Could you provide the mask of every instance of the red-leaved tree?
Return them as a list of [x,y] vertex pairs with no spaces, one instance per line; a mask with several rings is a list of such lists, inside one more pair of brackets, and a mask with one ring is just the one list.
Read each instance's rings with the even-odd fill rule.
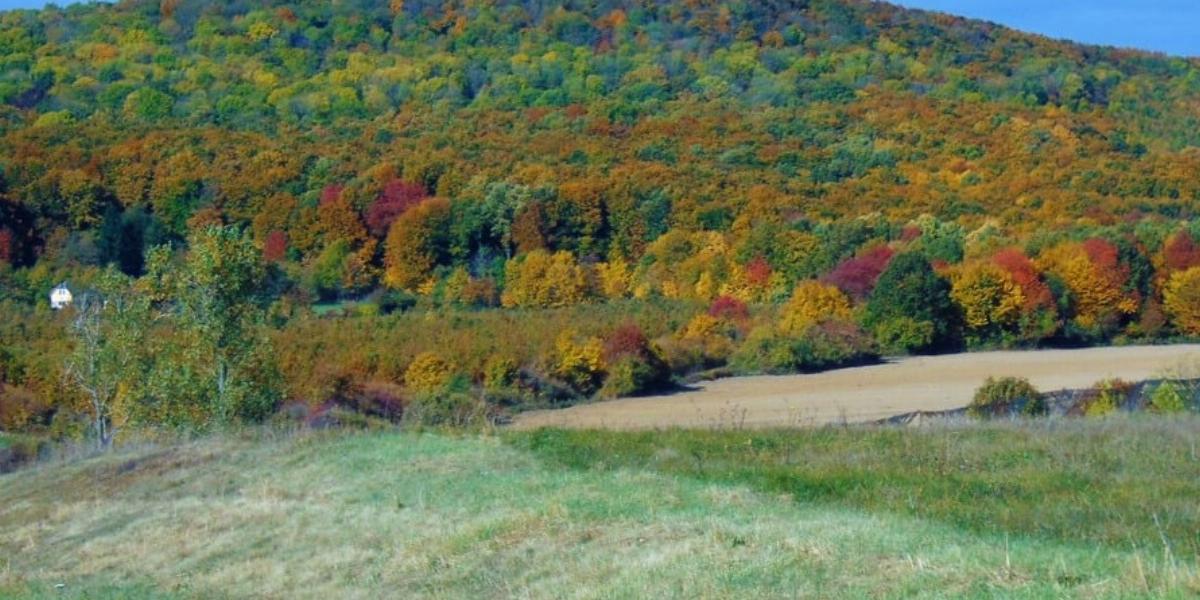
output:
[[749,318],[749,311],[746,303],[734,297],[723,295],[713,300],[708,310],[709,315],[716,318],[737,322],[743,321]]
[[1008,272],[1014,281],[1021,289],[1024,299],[1024,307],[1026,311],[1049,307],[1054,304],[1053,294],[1042,278],[1032,260],[1019,249],[1010,248],[998,251],[992,258],[993,263]]
[[371,235],[380,238],[386,236],[390,225],[402,214],[428,197],[427,191],[421,184],[408,182],[398,179],[393,179],[386,184],[384,188],[366,211],[365,219],[366,225]]
[[278,230],[272,230],[265,238],[263,250],[263,257],[266,262],[280,262],[285,258],[288,247],[288,238],[285,232]]
[[876,246],[838,265],[821,280],[841,289],[846,294],[859,301],[863,300],[871,293],[880,275],[886,268],[894,255],[894,251],[886,246]]
[[1163,257],[1165,266],[1172,271],[1183,271],[1195,266],[1200,266],[1200,249],[1188,232],[1181,231],[1167,240],[1163,247]]

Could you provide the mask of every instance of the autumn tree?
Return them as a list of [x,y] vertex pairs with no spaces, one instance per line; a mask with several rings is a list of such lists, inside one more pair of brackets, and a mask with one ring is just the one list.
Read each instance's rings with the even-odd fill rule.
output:
[[386,237],[392,223],[403,213],[417,205],[428,196],[423,185],[394,178],[387,183],[367,210],[365,216],[365,222],[370,234],[378,238]]
[[984,341],[997,337],[1017,324],[1025,301],[1022,290],[1010,273],[990,262],[973,262],[955,271],[951,278],[952,284],[950,295],[961,311],[969,338]]
[[1110,330],[1119,324],[1122,318],[1135,312],[1138,307],[1138,299],[1134,293],[1124,288],[1128,277],[1128,269],[1118,261],[1118,248],[1107,241],[1092,238],[1083,243],[1069,242],[1051,248],[1039,257],[1039,264],[1062,281],[1070,294],[1075,323],[1084,330],[1099,331]]
[[561,251],[552,254],[543,250],[538,250],[508,261],[505,270],[505,288],[500,300],[505,307],[559,307],[580,303],[586,299],[588,289],[585,269],[577,263],[569,252]]
[[783,309],[779,324],[780,330],[785,333],[795,335],[803,333],[808,327],[827,320],[848,320],[851,316],[851,307],[849,299],[836,287],[816,281],[809,280],[799,284],[794,291],[791,298]]
[[446,252],[447,234],[451,214],[449,201],[442,198],[432,198],[407,211],[394,221],[389,230],[384,250],[385,282],[389,287],[412,291],[429,278],[434,267],[439,264]]
[[1171,274],[1164,289],[1164,304],[1173,324],[1181,331],[1189,335],[1200,335],[1200,266],[1195,266],[1182,271],[1176,271]]
[[881,245],[868,249],[857,256],[846,260],[839,264],[830,272],[821,279],[826,282],[835,286],[853,298],[861,301],[866,299],[874,288],[879,277],[883,273],[895,252],[887,246]]

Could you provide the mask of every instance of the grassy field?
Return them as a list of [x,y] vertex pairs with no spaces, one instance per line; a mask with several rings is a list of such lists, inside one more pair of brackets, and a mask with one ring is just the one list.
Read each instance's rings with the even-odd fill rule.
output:
[[945,428],[925,431],[857,429],[780,432],[595,433],[555,431],[460,437],[414,433],[322,434],[208,439],[171,446],[128,450],[90,460],[45,464],[0,477],[0,597],[269,597],[555,597],[601,598],[620,597],[1191,597],[1200,592],[1196,549],[1197,460],[1191,445],[1200,421],[1144,419],[1052,425]]

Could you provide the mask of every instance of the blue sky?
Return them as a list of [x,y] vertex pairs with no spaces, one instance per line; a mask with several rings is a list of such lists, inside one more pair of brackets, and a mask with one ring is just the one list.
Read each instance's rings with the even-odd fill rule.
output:
[[[1200,0],[890,0],[901,5],[934,10],[993,21],[1027,31],[1084,42],[1152,50],[1186,56],[1200,56]],[[26,8],[43,6],[45,2],[34,0],[0,0],[0,8]]]
[[1089,43],[1154,50],[1176,55],[1200,56],[1200,0],[891,0],[896,4],[939,11],[992,21],[1027,31]]

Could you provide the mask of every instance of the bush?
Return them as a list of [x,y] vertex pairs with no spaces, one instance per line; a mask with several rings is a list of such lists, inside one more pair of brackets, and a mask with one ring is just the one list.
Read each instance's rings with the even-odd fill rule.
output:
[[1089,398],[1085,403],[1083,411],[1085,415],[1091,417],[1108,415],[1115,412],[1124,405],[1132,388],[1131,384],[1119,379],[1109,379],[1097,383],[1093,388]]
[[419,394],[409,406],[404,419],[406,424],[421,426],[440,426],[458,429],[474,429],[486,426],[493,420],[490,408],[482,394],[473,393],[468,383],[460,378],[440,390]]
[[1163,381],[1154,388],[1150,395],[1150,407],[1153,411],[1163,413],[1176,413],[1185,411],[1188,407],[1186,387],[1181,383],[1173,381]]
[[8,385],[0,383],[0,430],[27,430],[32,426],[45,423],[54,412],[52,405],[46,399],[23,387]]
[[1047,407],[1044,397],[1027,379],[1014,377],[1003,377],[998,379],[989,377],[982,386],[978,388],[968,408],[968,414],[977,418],[989,418],[1018,415],[1031,416],[1046,415]]
[[404,413],[405,397],[401,387],[392,383],[384,382],[369,382],[357,388],[338,403],[346,408],[363,415],[379,418],[394,422],[401,420]]
[[415,357],[405,372],[404,381],[407,386],[418,392],[431,392],[444,386],[449,380],[453,373],[453,367],[434,352],[423,352]]
[[515,383],[518,373],[518,365],[514,359],[501,355],[493,355],[484,363],[482,382],[485,389],[491,391],[503,390],[509,388]]
[[622,356],[609,366],[607,374],[599,393],[602,397],[613,398],[633,396],[662,389],[669,383],[670,379],[665,364],[659,361],[653,364],[644,361],[634,356]]
[[22,465],[37,459],[49,451],[49,440],[30,436],[16,436],[8,434],[0,434],[0,474],[14,470]]
[[650,344],[643,331],[636,324],[629,322],[617,327],[605,338],[603,357],[607,373],[599,394],[606,397],[617,397],[635,395],[665,388],[670,384],[670,368],[657,349]]

